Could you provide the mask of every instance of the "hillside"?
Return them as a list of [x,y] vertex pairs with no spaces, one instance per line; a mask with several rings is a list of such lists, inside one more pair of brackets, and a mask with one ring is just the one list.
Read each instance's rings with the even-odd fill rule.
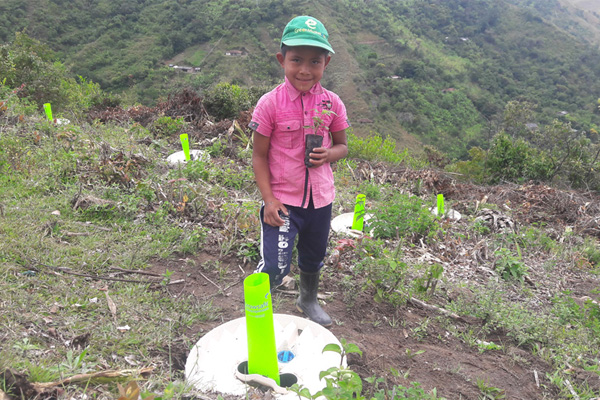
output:
[[595,13],[599,13],[600,11],[600,4],[597,2],[593,0],[567,0],[567,2],[580,9],[588,11],[591,11]]
[[[7,0],[0,6],[0,40],[10,41],[16,31],[26,30],[30,35],[47,43],[75,74],[89,78],[106,89],[124,94],[126,101],[151,104],[182,87],[191,87],[201,92],[221,81],[267,88],[281,80],[281,71],[274,58],[282,28],[292,15],[306,13],[319,16],[329,28],[336,53],[324,81],[329,88],[340,93],[348,105],[356,133],[363,135],[374,132],[395,137],[402,147],[419,148],[421,143],[431,144],[453,157],[465,158],[472,146],[489,147],[489,139],[496,131],[507,103],[512,100],[529,101],[537,106],[530,122],[545,126],[560,115],[576,129],[587,132],[598,127],[596,101],[600,92],[600,56],[594,43],[598,43],[597,15],[559,2],[436,0],[390,2],[379,0],[369,2],[275,1],[207,1],[168,2],[160,0],[87,2],[76,0],[67,7],[58,1]],[[201,69],[195,73],[181,73],[169,67],[172,62]],[[225,56],[226,50],[242,50],[242,57]]]
[[[186,89],[152,107],[86,106],[98,95],[86,83],[80,88],[68,79],[60,83],[71,97],[51,122],[33,101],[37,93],[24,94],[25,88],[0,87],[0,325],[0,398],[9,400],[43,398],[248,400],[270,398],[265,389],[248,386],[243,397],[198,390],[185,380],[184,368],[191,346],[211,329],[244,315],[243,279],[253,272],[260,256],[259,193],[253,181],[247,109],[235,121],[208,118],[209,101]],[[320,290],[324,307],[336,321],[331,332],[362,351],[348,355],[349,370],[331,379],[331,400],[403,398],[408,400],[555,399],[592,399],[600,397],[600,245],[600,199],[596,191],[561,190],[539,183],[478,185],[441,170],[375,136],[362,138],[349,134],[349,156],[334,165],[337,196],[333,206],[334,216],[352,211],[357,193],[367,195],[368,231],[354,236],[332,230]],[[181,148],[180,133],[187,133],[192,146],[210,157],[172,166],[165,160]],[[274,312],[300,316],[295,307],[296,290],[293,286],[272,291]],[[444,194],[447,215],[438,217],[431,212],[439,194]]]

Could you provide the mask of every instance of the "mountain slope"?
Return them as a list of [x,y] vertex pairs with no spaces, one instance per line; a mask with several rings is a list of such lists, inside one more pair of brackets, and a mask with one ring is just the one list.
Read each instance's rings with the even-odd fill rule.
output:
[[[283,78],[275,57],[282,28],[292,15],[311,14],[323,20],[330,31],[336,53],[324,79],[325,86],[339,93],[347,103],[356,131],[362,135],[374,131],[395,137],[403,146],[416,147],[422,142],[433,145],[455,157],[464,157],[471,146],[487,146],[508,100],[528,101],[538,106],[532,123],[547,124],[565,110],[574,128],[586,131],[597,128],[600,121],[595,105],[600,89],[600,56],[595,45],[600,37],[594,12],[576,9],[564,0],[540,1],[509,0],[339,1],[200,1],[171,2],[163,0],[87,2],[83,0],[61,1],[6,0],[0,7],[0,39],[7,42],[15,31],[23,30],[49,44],[76,74],[91,78],[105,88],[125,93],[129,102],[153,103],[184,85],[202,91],[221,81],[250,86],[272,87]],[[195,73],[183,73],[167,66],[171,63],[199,68]],[[242,50],[243,57],[226,57],[226,50]],[[587,3],[572,1],[578,7],[587,7]]]

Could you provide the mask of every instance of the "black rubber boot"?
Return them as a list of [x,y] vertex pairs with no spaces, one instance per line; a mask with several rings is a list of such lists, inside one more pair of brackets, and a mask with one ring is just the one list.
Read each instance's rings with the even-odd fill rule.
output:
[[331,319],[327,313],[322,309],[318,302],[317,295],[318,290],[320,273],[308,273],[300,271],[300,295],[296,303],[297,309],[302,312],[311,320],[325,327],[329,327],[333,324]]

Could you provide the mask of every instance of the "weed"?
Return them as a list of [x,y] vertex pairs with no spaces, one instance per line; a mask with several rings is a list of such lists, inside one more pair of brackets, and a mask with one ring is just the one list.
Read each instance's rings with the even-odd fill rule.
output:
[[479,352],[482,353],[489,350],[501,350],[503,347],[494,343],[495,342],[489,342],[478,340],[477,343],[477,347],[479,348]]
[[373,218],[370,219],[369,224],[373,231],[374,236],[380,238],[407,238],[415,240],[432,234],[438,229],[438,225],[434,216],[428,211],[422,200],[415,196],[411,196],[401,193],[396,192],[372,209]]
[[443,274],[444,269],[442,265],[438,264],[432,264],[427,270],[424,276],[416,279],[415,282],[417,287],[417,291],[421,292],[425,292],[429,291],[430,296],[434,294],[438,282],[441,278]]
[[380,200],[382,196],[382,192],[384,189],[382,186],[374,184],[368,181],[363,181],[359,186],[358,191],[366,196],[367,200]]
[[388,137],[384,139],[380,134],[375,134],[365,137],[358,137],[352,131],[348,132],[348,139],[349,157],[354,158],[372,161],[383,161],[395,163],[400,163],[404,161],[408,161],[412,164],[417,164],[416,160],[412,159],[409,155],[407,150],[399,151],[396,148],[396,142],[392,139]]
[[488,235],[491,231],[491,229],[489,225],[484,221],[480,219],[474,222],[472,226],[473,231],[481,235]]
[[425,350],[420,350],[413,352],[411,349],[407,348],[406,347],[405,352],[406,354],[409,359],[411,359],[418,355],[425,353]]
[[168,116],[161,116],[153,122],[151,130],[155,135],[159,136],[168,137],[173,135],[181,131],[185,127],[186,123],[183,117],[172,118]]
[[486,380],[482,379],[477,379],[477,385],[482,395],[481,400],[498,400],[507,398],[504,390],[490,385]]
[[41,347],[38,345],[30,342],[29,338],[24,338],[19,342],[15,343],[12,347],[15,349],[20,351],[25,355],[28,351],[33,350],[39,350]]
[[163,274],[163,278],[161,282],[162,287],[163,286],[167,286],[171,281],[171,275],[172,275],[174,271],[171,271],[169,270],[167,268]]
[[97,364],[93,362],[85,361],[87,355],[88,349],[83,350],[79,355],[75,355],[74,351],[71,349],[69,349],[66,354],[66,359],[57,366],[50,367],[49,371],[58,373],[62,376],[65,376],[75,374],[83,374],[94,370]]
[[591,265],[595,268],[600,268],[600,247],[597,241],[591,239],[587,237],[582,246],[582,252]]
[[430,322],[430,318],[425,318],[421,323],[414,328],[411,329],[411,332],[417,341],[420,341],[424,339],[428,334],[428,327]]
[[522,282],[524,278],[527,274],[527,268],[525,264],[520,260],[520,257],[514,257],[508,249],[503,248],[496,251],[495,254],[498,258],[496,259],[495,266],[496,269],[503,279],[508,280],[514,279]]

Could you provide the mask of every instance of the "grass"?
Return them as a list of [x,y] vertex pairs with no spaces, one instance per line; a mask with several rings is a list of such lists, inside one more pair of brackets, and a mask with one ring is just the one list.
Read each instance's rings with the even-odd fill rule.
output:
[[[219,250],[221,257],[230,256],[253,263],[259,258],[258,192],[254,184],[248,155],[225,137],[212,143],[211,162],[193,161],[185,168],[168,169],[163,160],[166,154],[180,149],[177,139],[136,125],[107,125],[79,122],[61,127],[49,123],[36,111],[15,100],[0,118],[0,236],[0,371],[10,367],[27,373],[32,381],[45,382],[87,371],[154,365],[153,377],[144,384],[144,392],[162,393],[163,398],[181,398],[187,389],[180,372],[171,367],[175,350],[186,353],[193,343],[189,330],[220,317],[218,304],[191,296],[175,296],[167,287],[172,271],[165,272],[153,285],[139,278],[132,282],[92,279],[88,276],[111,276],[117,268],[139,270],[211,247]],[[364,238],[351,252],[353,267],[340,283],[349,306],[360,296],[373,295],[373,301],[388,302],[399,308],[414,296],[433,303],[445,293],[459,287],[475,294],[471,298],[459,297],[443,307],[456,313],[483,321],[480,328],[458,326],[447,317],[424,318],[420,324],[405,328],[425,343],[438,323],[477,351],[504,351],[505,343],[491,348],[488,334],[501,329],[515,344],[552,365],[555,372],[549,379],[567,396],[571,387],[583,396],[589,389],[573,383],[564,372],[571,365],[598,373],[600,314],[597,303],[566,291],[554,293],[548,302],[526,280],[542,285],[556,274],[575,271],[580,275],[594,277],[600,272],[598,242],[592,237],[580,238],[571,233],[560,241],[550,236],[542,226],[530,226],[515,234],[500,234],[472,221],[474,215],[465,215],[466,223],[452,225],[434,218],[426,210],[432,199],[415,197],[406,187],[354,177],[364,159],[393,166],[424,166],[405,151],[401,153],[378,135],[365,138],[350,137],[352,157],[335,165],[338,193],[333,209],[351,211],[357,193],[367,194],[369,209],[379,212],[382,238]],[[475,254],[482,241],[490,245],[487,266],[493,275],[487,282],[453,280],[445,275],[448,264],[427,264],[409,256],[418,248],[441,256],[453,249]],[[217,272],[216,284],[222,286],[226,265],[218,259],[194,267]],[[502,398],[503,392],[483,380],[476,382],[484,398]],[[89,390],[107,391],[116,396],[116,386],[90,385]],[[404,389],[418,398],[425,393],[415,385]],[[418,360],[419,350],[407,350],[407,357]],[[405,321],[387,320],[390,325],[404,328]],[[86,388],[69,388],[69,394],[85,392]],[[371,321],[376,329],[386,318]],[[80,340],[79,348],[69,345]],[[151,145],[142,143],[151,136]]]

